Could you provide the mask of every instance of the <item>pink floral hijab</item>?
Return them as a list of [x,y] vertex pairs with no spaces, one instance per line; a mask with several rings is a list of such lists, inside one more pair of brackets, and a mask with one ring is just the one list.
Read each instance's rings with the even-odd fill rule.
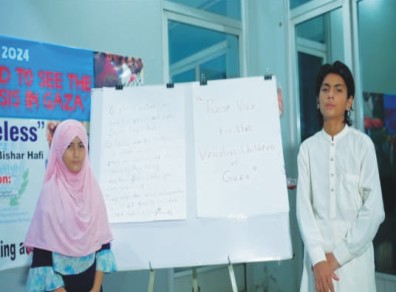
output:
[[[102,194],[92,172],[88,158],[88,140],[86,130],[82,123],[74,120],[67,120],[62,122],[57,126],[50,149],[47,168],[45,174],[43,186],[38,201],[24,244],[28,247],[44,249],[68,256],[77,257],[85,256],[100,249],[102,245],[111,241],[112,237]],[[74,173],[68,170],[62,159],[64,152],[75,137],[79,137],[84,145],[87,152],[84,164],[80,172]]]

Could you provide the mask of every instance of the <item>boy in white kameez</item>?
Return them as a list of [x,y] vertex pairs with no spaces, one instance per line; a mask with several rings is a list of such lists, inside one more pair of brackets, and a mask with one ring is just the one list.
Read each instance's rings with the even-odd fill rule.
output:
[[380,181],[374,145],[367,135],[352,128],[349,114],[352,109],[355,92],[354,79],[348,67],[337,60],[336,63],[323,65],[318,73],[316,87],[318,108],[323,124],[323,129],[302,143],[298,155],[297,218],[305,249],[303,273],[300,291],[371,292],[376,291],[375,280],[374,253],[372,241],[380,225],[384,219],[384,213]]

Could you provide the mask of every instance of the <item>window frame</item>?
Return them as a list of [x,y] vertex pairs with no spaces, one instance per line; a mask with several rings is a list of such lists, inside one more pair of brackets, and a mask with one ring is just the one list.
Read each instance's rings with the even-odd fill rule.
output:
[[[163,0],[163,21],[162,25],[163,29],[162,35],[163,37],[163,43],[162,41],[164,55],[163,78],[166,82],[172,82],[170,77],[169,50],[169,41],[168,37],[169,21],[179,22],[184,24],[196,26],[200,28],[207,29],[226,34],[229,34],[237,37],[238,41],[239,59],[239,76],[246,76],[246,62],[244,30],[244,1],[241,1],[241,16],[242,20],[237,20],[216,14],[166,0]],[[189,60],[184,60],[174,66],[174,69],[180,71],[181,66],[186,66],[193,70],[194,67],[194,56]],[[200,57],[199,52],[195,57],[195,58]],[[188,61],[192,61],[189,65]]]

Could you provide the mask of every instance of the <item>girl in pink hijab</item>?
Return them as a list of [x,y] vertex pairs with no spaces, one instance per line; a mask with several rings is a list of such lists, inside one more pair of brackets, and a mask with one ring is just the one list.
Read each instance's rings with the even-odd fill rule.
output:
[[116,270],[115,260],[109,245],[112,237],[102,194],[92,172],[88,158],[88,140],[86,130],[82,123],[74,120],[65,120],[58,125],[54,134],[49,153],[48,163],[41,192],[38,201],[24,244],[28,248],[33,250],[33,257],[26,287],[26,291],[37,292],[42,291],[95,292],[102,291],[103,274]]

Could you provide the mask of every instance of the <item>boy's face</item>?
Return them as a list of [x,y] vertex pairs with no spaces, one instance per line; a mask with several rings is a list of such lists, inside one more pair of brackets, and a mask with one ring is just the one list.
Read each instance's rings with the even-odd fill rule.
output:
[[351,109],[353,101],[353,97],[348,98],[347,93],[347,87],[344,80],[340,75],[336,74],[330,73],[324,79],[321,86],[319,94],[318,101],[319,108],[322,114],[324,121],[328,121],[331,120],[344,122],[344,118],[345,110],[348,111]]

